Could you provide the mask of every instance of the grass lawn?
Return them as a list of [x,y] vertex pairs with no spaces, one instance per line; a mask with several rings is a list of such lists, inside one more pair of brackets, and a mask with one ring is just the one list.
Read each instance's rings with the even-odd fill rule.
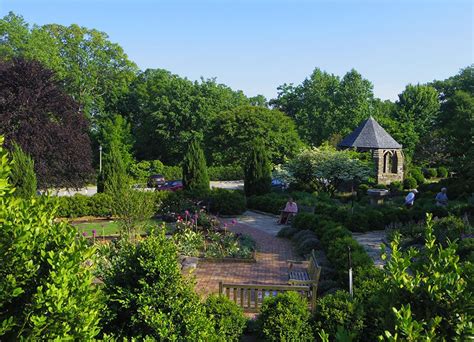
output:
[[[103,236],[119,234],[120,230],[120,224],[116,221],[105,221],[101,222],[88,222],[80,223],[75,225],[80,233],[86,232],[87,236],[93,236],[92,231],[96,229],[96,236]],[[147,223],[158,225],[163,221],[153,219],[149,219]]]

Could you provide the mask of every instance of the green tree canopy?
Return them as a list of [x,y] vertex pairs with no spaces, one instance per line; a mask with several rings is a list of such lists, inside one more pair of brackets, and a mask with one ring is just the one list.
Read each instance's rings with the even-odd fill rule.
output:
[[373,98],[372,84],[353,69],[340,78],[333,74],[328,73],[316,68],[310,76],[297,86],[285,84],[278,88],[278,97],[270,102],[274,106],[284,112],[295,120],[300,135],[305,142],[313,146],[318,146],[324,141],[330,139],[334,134],[345,135],[351,131],[363,120],[369,116],[371,102]]
[[284,162],[286,158],[294,156],[302,146],[302,144],[295,127],[294,121],[278,110],[271,110],[263,107],[245,106],[241,106],[219,114],[212,124],[211,128],[206,137],[206,148],[212,164],[241,164],[245,162],[248,152],[256,138],[261,140],[268,152],[268,156],[273,163],[278,164]]

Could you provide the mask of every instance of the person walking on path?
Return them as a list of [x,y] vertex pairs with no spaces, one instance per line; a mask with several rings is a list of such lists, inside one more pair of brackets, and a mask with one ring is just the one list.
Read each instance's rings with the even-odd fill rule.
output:
[[285,207],[281,212],[280,218],[278,222],[280,224],[286,224],[288,221],[289,217],[297,214],[298,210],[297,204],[293,200],[290,196],[287,203]]
[[438,206],[447,206],[448,202],[447,192],[447,188],[444,187],[440,190],[442,191],[438,193],[435,198],[437,207]]
[[409,208],[413,207],[415,199],[415,195],[419,192],[415,189],[413,189],[413,190],[409,192],[407,196],[405,198],[405,203],[404,203],[407,208]]

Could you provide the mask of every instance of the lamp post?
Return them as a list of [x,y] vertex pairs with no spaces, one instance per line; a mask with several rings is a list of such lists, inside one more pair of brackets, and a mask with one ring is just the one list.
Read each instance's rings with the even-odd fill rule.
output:
[[100,144],[99,149],[99,171],[101,174],[102,170],[102,147]]
[[352,266],[351,253],[351,249],[349,245],[348,247],[348,253],[349,271],[349,292],[351,296],[352,298],[353,296],[353,281]]

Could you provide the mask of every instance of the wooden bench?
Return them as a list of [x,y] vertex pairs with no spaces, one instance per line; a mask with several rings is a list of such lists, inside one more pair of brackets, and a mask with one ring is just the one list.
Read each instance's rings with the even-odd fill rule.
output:
[[307,269],[300,269],[296,270],[293,265],[297,264],[302,265],[307,262],[300,261],[288,260],[289,266],[289,278],[288,282],[290,285],[305,286],[311,286],[317,289],[321,272],[321,268],[318,263],[316,257],[315,252],[313,249],[310,255],[309,263]]
[[233,301],[242,308],[246,312],[253,313],[257,313],[262,305],[265,298],[268,297],[275,296],[279,293],[283,293],[289,291],[295,291],[308,300],[311,311],[313,312],[315,305],[316,289],[311,286],[300,286],[278,285],[246,284],[234,284],[219,282],[219,293],[224,296]]

